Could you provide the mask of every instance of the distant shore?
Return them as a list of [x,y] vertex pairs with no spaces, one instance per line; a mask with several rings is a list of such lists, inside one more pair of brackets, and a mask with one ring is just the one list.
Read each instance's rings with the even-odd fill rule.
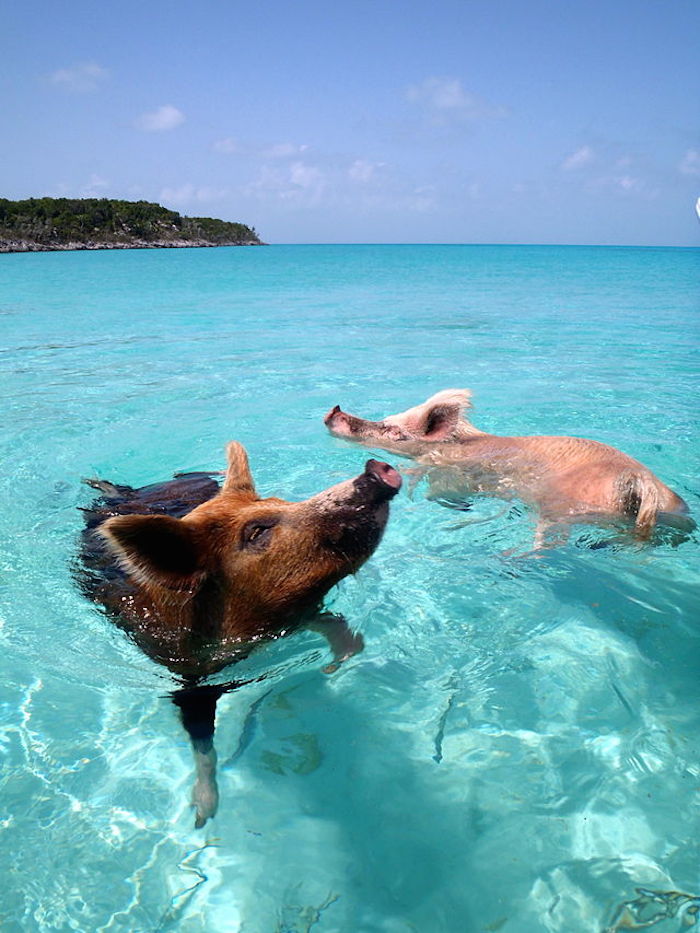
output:
[[99,199],[44,198],[15,201],[0,198],[0,253],[123,249],[188,248],[264,245],[254,228],[242,223],[204,217],[186,217],[152,202]]

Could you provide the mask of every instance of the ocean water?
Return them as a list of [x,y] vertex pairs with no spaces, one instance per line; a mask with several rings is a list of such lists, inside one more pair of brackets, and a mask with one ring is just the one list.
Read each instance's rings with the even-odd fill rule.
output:
[[135,485],[166,479],[175,471],[222,468],[224,443],[235,438],[247,445],[259,492],[299,500],[360,471],[368,452],[329,438],[321,418],[333,405],[374,418],[407,408],[444,387],[469,387],[474,393],[476,425],[499,434],[575,434],[611,443],[647,464],[700,514],[697,414],[699,250],[534,247],[282,246],[278,247],[5,255],[0,258],[0,371],[3,405],[0,492],[0,927],[1,931],[164,931],[220,933],[593,933],[644,928],[663,933],[700,926],[700,540],[592,548],[610,532],[579,527],[565,546],[529,557],[535,518],[516,503],[476,499],[470,512],[455,512],[427,499],[423,486],[405,483],[378,551],[356,576],[341,583],[326,602],[363,633],[366,649],[331,677],[321,673],[329,652],[320,636],[301,632],[266,646],[244,663],[244,672],[270,675],[221,699],[216,723],[221,801],[218,817],[196,831],[189,803],[192,767],[189,745],[167,694],[174,682],[78,593],[72,575],[89,475]]

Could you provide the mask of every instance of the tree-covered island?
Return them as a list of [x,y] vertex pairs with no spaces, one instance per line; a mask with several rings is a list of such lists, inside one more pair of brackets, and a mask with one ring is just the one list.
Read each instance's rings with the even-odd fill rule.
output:
[[244,245],[262,245],[255,229],[242,223],[228,222],[213,218],[185,217],[156,203],[105,199],[77,199],[44,197],[13,201],[0,198],[0,253],[61,250],[174,247],[202,247]]

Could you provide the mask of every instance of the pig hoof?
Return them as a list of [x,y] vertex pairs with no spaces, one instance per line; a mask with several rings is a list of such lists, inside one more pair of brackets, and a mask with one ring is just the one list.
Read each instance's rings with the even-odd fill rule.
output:
[[216,813],[218,808],[219,796],[218,789],[215,781],[211,780],[198,780],[194,787],[192,798],[192,804],[195,808],[195,828],[198,829],[203,827],[208,819],[212,818]]
[[340,667],[340,662],[332,662],[322,668],[322,673],[327,674],[332,674],[336,672]]

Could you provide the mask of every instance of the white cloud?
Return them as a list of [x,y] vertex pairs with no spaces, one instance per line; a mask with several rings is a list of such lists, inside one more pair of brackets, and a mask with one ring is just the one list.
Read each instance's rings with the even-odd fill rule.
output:
[[426,213],[431,212],[435,209],[437,204],[436,197],[436,189],[434,185],[417,186],[405,199],[399,199],[399,204],[403,201],[405,207],[412,211],[420,213]]
[[273,144],[265,144],[246,142],[241,142],[233,137],[225,137],[212,144],[215,151],[225,154],[234,154],[273,161],[293,159],[297,159],[309,151],[310,145],[285,142]]
[[700,151],[693,149],[686,151],[679,165],[679,171],[685,175],[700,175]]
[[50,82],[69,91],[81,93],[96,90],[99,85],[108,75],[108,71],[94,62],[87,62],[56,70],[50,76]]
[[214,150],[226,154],[233,154],[241,152],[241,146],[232,136],[216,141],[213,145]]
[[375,163],[362,159],[356,159],[350,166],[347,173],[349,178],[356,182],[364,184],[368,183],[375,179],[378,169],[381,169],[385,163]]
[[261,154],[263,158],[274,159],[280,159],[297,157],[309,149],[309,145],[298,145],[290,143],[280,143],[272,146],[264,150]]
[[324,174],[320,169],[302,162],[295,162],[290,166],[289,175],[290,183],[305,192],[311,194],[315,197],[321,194],[326,185]]
[[410,87],[407,93],[409,100],[425,103],[438,110],[452,110],[471,109],[474,105],[474,98],[465,91],[458,79],[440,78],[432,77],[424,80],[421,84]]
[[329,181],[326,173],[316,166],[297,160],[289,165],[279,166],[264,165],[259,172],[258,177],[243,189],[243,193],[267,200],[271,199],[305,207],[317,205],[327,192]]
[[197,186],[191,183],[186,183],[177,187],[166,187],[161,190],[159,199],[161,203],[180,206],[204,204],[215,202],[226,197],[228,193],[226,188],[219,189],[209,186]]
[[465,89],[459,79],[447,77],[429,77],[420,83],[409,87],[406,93],[407,99],[421,107],[429,116],[432,122],[442,124],[453,121],[470,121],[486,117],[504,116],[506,112],[504,108],[495,107]]
[[171,130],[182,124],[185,120],[184,114],[177,108],[171,105],[164,105],[153,111],[142,114],[137,121],[137,126],[141,129],[147,132],[158,132]]
[[560,170],[574,174],[578,183],[587,191],[604,192],[611,196],[635,197],[645,200],[652,200],[658,197],[660,193],[653,183],[648,170],[644,170],[644,159],[637,155],[616,151],[616,146],[612,144],[601,144],[596,148],[585,144],[571,153],[560,165]]
[[94,173],[93,172],[88,182],[81,190],[81,197],[99,197],[104,196],[105,190],[110,187],[110,183],[104,178]]
[[565,159],[561,165],[562,170],[567,171],[574,171],[583,167],[589,164],[594,160],[595,156],[593,149],[589,146],[585,145],[576,150]]
[[615,182],[620,189],[626,192],[636,190],[640,188],[641,184],[640,180],[628,175],[624,175],[615,179]]
[[[261,164],[254,178],[239,189],[239,196],[282,206],[289,211],[308,211],[322,206],[326,211],[341,210],[364,216],[373,211],[408,212],[419,214],[433,213],[440,208],[440,191],[432,184],[422,186],[405,178],[396,176],[387,163],[371,161],[367,159],[325,155],[293,160],[289,162],[279,160]],[[479,196],[476,188],[469,188],[468,197]]]
[[648,180],[638,176],[634,176],[628,173],[610,173],[591,179],[587,184],[588,190],[608,192],[618,196],[635,196],[647,200],[653,200],[659,196],[658,188],[651,187]]

